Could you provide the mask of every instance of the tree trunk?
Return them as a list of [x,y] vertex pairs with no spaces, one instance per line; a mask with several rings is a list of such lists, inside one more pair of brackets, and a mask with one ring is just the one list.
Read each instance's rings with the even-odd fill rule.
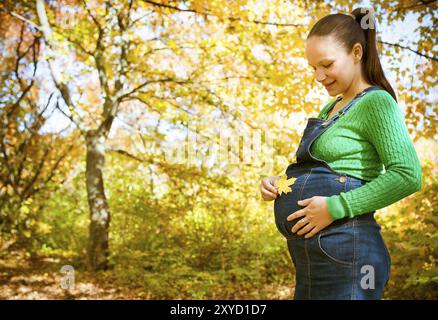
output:
[[103,170],[105,163],[105,145],[106,139],[104,135],[98,134],[96,130],[87,131],[86,140],[87,151],[86,160],[86,183],[90,216],[89,239],[87,257],[87,263],[90,270],[103,270],[108,268],[109,244],[109,235],[110,211],[104,190],[103,175]]

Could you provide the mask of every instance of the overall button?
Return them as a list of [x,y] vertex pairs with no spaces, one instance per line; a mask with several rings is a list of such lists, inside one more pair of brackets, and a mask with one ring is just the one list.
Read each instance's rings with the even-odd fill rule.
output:
[[346,181],[346,177],[345,176],[341,176],[339,179],[339,180],[341,183],[345,183]]

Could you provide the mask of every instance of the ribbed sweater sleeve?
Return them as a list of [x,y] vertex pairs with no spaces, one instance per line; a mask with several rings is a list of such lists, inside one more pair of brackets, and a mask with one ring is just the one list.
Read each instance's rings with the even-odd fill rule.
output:
[[352,217],[383,208],[400,200],[421,189],[422,180],[421,165],[405,124],[404,117],[397,103],[388,92],[383,90],[375,93],[370,93],[372,96],[363,111],[363,135],[375,148],[386,171],[373,180],[358,188],[336,195],[327,198],[328,209],[334,220],[346,217]]

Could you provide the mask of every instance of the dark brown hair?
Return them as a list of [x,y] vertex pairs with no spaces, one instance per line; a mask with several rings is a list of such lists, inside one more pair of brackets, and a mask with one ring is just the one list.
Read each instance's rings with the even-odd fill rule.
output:
[[372,9],[370,8],[356,8],[351,13],[351,15],[339,13],[327,15],[318,21],[311,29],[307,37],[308,40],[311,36],[326,36],[331,35],[350,53],[355,43],[361,44],[363,50],[363,54],[361,62],[362,73],[366,81],[372,85],[377,85],[384,89],[397,101],[396,95],[392,87],[386,78],[380,62],[376,42],[376,25]]

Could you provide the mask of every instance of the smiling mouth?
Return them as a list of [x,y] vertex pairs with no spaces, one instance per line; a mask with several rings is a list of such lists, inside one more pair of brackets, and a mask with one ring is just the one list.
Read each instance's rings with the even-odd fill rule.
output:
[[336,81],[335,81],[330,84],[324,87],[328,88],[332,86]]
[[331,87],[336,81],[337,80],[334,81],[331,83],[325,86],[326,88],[327,89]]

